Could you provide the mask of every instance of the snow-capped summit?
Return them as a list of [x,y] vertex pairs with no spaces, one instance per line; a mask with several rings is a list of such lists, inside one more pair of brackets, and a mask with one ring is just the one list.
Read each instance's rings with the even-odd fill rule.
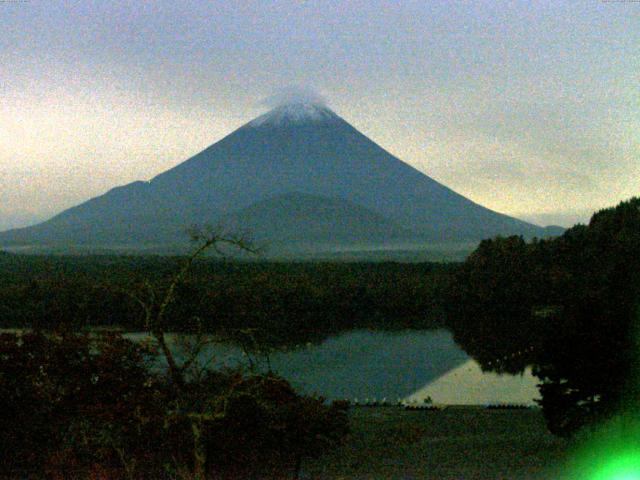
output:
[[256,127],[260,126],[271,125],[279,126],[282,125],[308,123],[320,123],[335,120],[339,118],[336,114],[323,104],[311,102],[302,101],[288,103],[278,106],[248,123],[248,126]]
[[185,227],[192,225],[225,225],[234,230],[252,232],[253,240],[268,245],[274,255],[307,252],[321,255],[325,252],[371,251],[421,249],[430,242],[469,242],[501,235],[546,236],[544,229],[489,210],[463,197],[390,154],[329,109],[323,99],[295,93],[285,97],[276,97],[272,110],[236,130],[201,152],[146,182],[136,182],[119,187],[62,212],[52,219],[31,227],[0,233],[0,248],[16,246],[111,247],[145,251],[151,245],[160,249],[188,245]]

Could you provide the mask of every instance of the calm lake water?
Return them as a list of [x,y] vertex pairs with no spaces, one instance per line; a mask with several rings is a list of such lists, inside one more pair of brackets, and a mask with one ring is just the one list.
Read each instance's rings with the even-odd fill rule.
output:
[[[321,395],[331,399],[343,398],[363,400],[377,398],[395,402],[399,398],[404,398],[470,359],[455,343],[449,332],[442,330],[418,332],[414,331],[388,332],[354,331],[330,338],[318,345],[310,345],[284,352],[277,352],[270,355],[271,369],[289,380],[297,390],[309,394]],[[215,344],[201,355],[203,361],[213,356],[215,367],[248,365],[247,359],[240,349],[225,344]],[[128,334],[129,338],[144,339],[146,334]],[[262,361],[261,366],[266,368],[266,362]]]
[[[523,376],[498,375],[482,372],[477,364],[455,344],[450,333],[444,330],[387,332],[359,330],[345,333],[327,339],[319,344],[309,344],[293,349],[271,353],[269,357],[271,369],[285,378],[301,393],[319,395],[329,399],[386,400],[390,402],[405,399],[421,402],[428,395],[436,402],[451,404],[530,403],[538,396],[536,385],[537,381],[528,370]],[[225,343],[217,343],[208,346],[200,355],[201,364],[207,363],[213,368],[249,366],[248,358],[240,348]],[[181,348],[174,335],[167,335],[170,346],[179,359]],[[126,337],[136,341],[151,340],[147,333],[127,333]],[[266,359],[258,357],[258,369],[267,370]]]

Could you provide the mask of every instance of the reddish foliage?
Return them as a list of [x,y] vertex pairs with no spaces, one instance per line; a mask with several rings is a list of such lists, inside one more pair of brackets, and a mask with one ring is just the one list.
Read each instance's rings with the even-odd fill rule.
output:
[[[107,332],[92,336],[67,333],[32,332],[21,334],[0,334],[0,449],[3,453],[0,463],[0,474],[24,476],[31,474],[53,478],[162,478],[192,469],[197,441],[206,453],[206,468],[210,475],[233,477],[241,475],[282,478],[282,471],[296,472],[302,456],[317,455],[340,442],[347,430],[346,407],[337,405],[328,407],[322,400],[299,396],[285,380],[271,375],[245,377],[238,372],[211,372],[201,380],[188,382],[182,391],[176,389],[163,374],[153,373],[149,363],[156,360],[156,352],[142,344],[131,342],[117,333]],[[198,437],[193,433],[198,426]]]

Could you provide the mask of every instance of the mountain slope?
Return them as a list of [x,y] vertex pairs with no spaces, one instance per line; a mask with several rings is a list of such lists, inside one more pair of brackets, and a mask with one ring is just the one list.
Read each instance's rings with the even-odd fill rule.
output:
[[[268,230],[287,237],[287,228],[272,229],[274,222],[295,229],[297,236],[313,241],[319,233],[330,241],[341,242],[378,241],[408,235],[416,240],[437,241],[460,241],[477,240],[495,235],[520,234],[527,236],[545,236],[545,229],[495,212],[474,203],[392,156],[326,107],[303,104],[282,106],[250,122],[193,157],[147,182],[137,182],[117,188],[68,210],[37,226],[0,233],[0,246],[33,244],[128,245],[174,243],[182,238],[185,227],[192,224],[214,224],[235,216],[237,223],[247,222],[258,237],[265,236]],[[327,215],[321,228],[314,208],[328,208],[329,204],[341,212],[338,216]],[[256,205],[274,198],[288,198],[306,206],[302,209],[290,209],[286,202]],[[345,226],[354,228],[348,236],[343,230]]]
[[[297,193],[295,192],[272,197],[222,217],[221,223],[231,230],[247,230],[254,233],[255,241],[279,245],[293,244],[300,245],[325,245],[337,242],[343,244],[358,242],[363,244],[372,245],[412,239],[416,235],[411,231],[403,228],[376,212],[344,200]],[[314,219],[310,224],[309,219]]]

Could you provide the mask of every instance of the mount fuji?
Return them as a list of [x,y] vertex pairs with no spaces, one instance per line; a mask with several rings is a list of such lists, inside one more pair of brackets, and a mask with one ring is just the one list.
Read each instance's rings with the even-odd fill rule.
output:
[[492,211],[465,198],[393,156],[357,130],[325,105],[301,102],[282,105],[251,121],[191,158],[148,181],[139,181],[115,188],[34,226],[0,233],[0,247],[35,247],[40,250],[63,248],[105,248],[133,250],[157,249],[184,244],[186,228],[194,224],[224,225],[228,228],[248,230],[257,242],[266,245],[267,253],[364,249],[391,248],[395,245],[423,245],[429,243],[471,242],[498,235],[548,236],[560,233],[559,228],[544,228]]

